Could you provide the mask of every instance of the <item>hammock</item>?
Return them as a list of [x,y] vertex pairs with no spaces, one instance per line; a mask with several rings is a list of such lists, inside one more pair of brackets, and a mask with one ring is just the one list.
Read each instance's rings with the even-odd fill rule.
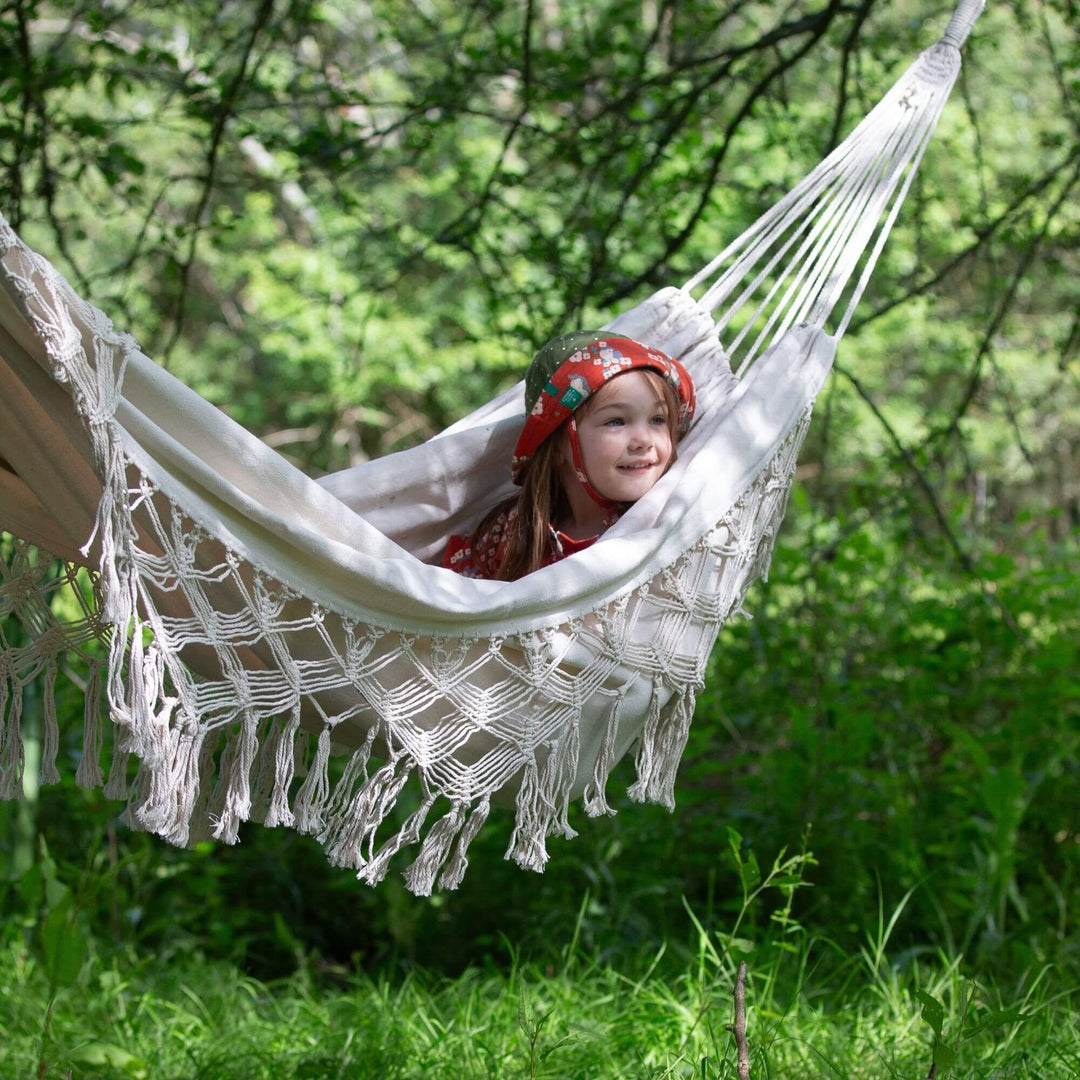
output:
[[[515,582],[470,581],[436,565],[449,534],[467,532],[486,509],[512,494],[508,463],[523,417],[521,384],[419,447],[313,481],[149,360],[0,219],[0,524],[15,537],[0,560],[0,618],[13,614],[20,636],[0,631],[0,795],[15,798],[22,790],[21,706],[26,684],[42,677],[45,724],[41,781],[56,782],[59,740],[54,693],[61,672],[85,690],[85,723],[77,783],[100,786],[104,729],[113,735],[106,795],[128,799],[127,822],[181,845],[209,836],[232,843],[245,819],[316,835],[331,860],[375,884],[399,849],[419,845],[404,875],[413,893],[457,887],[467,866],[467,850],[495,800],[515,808],[508,858],[542,871],[550,835],[574,836],[567,809],[579,796],[588,815],[611,813],[605,789],[614,762],[637,746],[632,799],[673,806],[674,779],[711,648],[752,582],[766,571],[813,403],[959,71],[959,52],[983,0],[962,0],[942,40],[924,53],[853,133],[789,194],[681,289],[665,288],[609,326],[681,359],[698,386],[698,415],[671,471],[590,549]],[[411,777],[417,794],[386,822]],[[834,309],[842,313],[831,334],[824,327]],[[128,786],[128,756],[139,766]]]

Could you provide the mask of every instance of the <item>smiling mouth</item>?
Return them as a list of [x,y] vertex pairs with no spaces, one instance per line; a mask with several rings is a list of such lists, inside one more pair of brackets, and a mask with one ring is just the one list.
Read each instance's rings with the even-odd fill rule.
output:
[[647,463],[623,465],[617,466],[617,468],[623,471],[637,472],[647,470],[656,467],[658,463],[652,462],[647,462]]

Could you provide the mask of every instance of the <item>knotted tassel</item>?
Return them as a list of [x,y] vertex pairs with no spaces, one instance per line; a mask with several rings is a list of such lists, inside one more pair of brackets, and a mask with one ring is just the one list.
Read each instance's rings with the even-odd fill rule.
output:
[[336,832],[344,815],[352,804],[356,793],[368,781],[368,767],[373,743],[380,725],[376,724],[367,731],[364,741],[351,755],[339,780],[335,786],[324,815],[326,822],[325,830],[328,834]]
[[654,779],[654,787],[650,797],[671,811],[675,808],[675,784],[677,773],[688,738],[689,730],[694,716],[695,693],[693,688],[686,688],[680,692],[673,705],[669,705],[669,712],[667,722],[661,732],[659,760]]
[[270,720],[269,730],[264,738],[259,742],[254,765],[254,780],[251,786],[249,820],[263,824],[270,796],[273,790],[274,768],[277,749],[280,739],[282,725],[279,718],[275,717]]
[[[117,679],[120,684],[118,697],[114,701],[110,696],[110,704],[113,717],[115,721],[124,725],[129,731],[129,750],[142,757],[137,742],[139,736],[137,708],[142,697],[141,690],[141,678],[143,662],[143,646],[141,625],[134,619],[126,652],[126,672]],[[112,682],[113,673],[111,669],[110,674],[110,693],[114,689]],[[120,657],[120,663],[124,663],[124,657]]]
[[430,896],[436,877],[465,821],[466,809],[464,803],[454,803],[450,810],[430,828],[417,857],[404,873],[406,888],[416,896]]
[[214,838],[231,845],[237,842],[240,823],[247,820],[251,809],[250,775],[258,747],[257,732],[257,718],[247,709],[242,716],[240,734],[233,736],[237,742],[236,752],[232,760],[225,800],[220,817],[212,832]]
[[545,803],[535,759],[530,757],[525,766],[516,802],[515,825],[504,858],[512,859],[522,868],[542,873],[549,858],[546,846],[547,827],[555,809],[549,803]]
[[461,830],[453,854],[440,876],[438,884],[441,889],[453,890],[459,887],[468,866],[467,849],[484,824],[490,811],[490,798],[486,796],[475,806]]
[[[131,720],[126,702],[125,679],[126,664],[130,649],[130,640],[127,627],[119,624],[113,630],[109,646],[106,677],[106,700],[109,716],[115,728],[130,729]],[[105,595],[107,600],[107,589]]]
[[[114,491],[124,485],[125,465],[122,448],[117,441],[106,460],[102,461],[106,478],[103,486],[93,533],[82,550],[83,555],[89,555],[94,539],[98,539],[100,547],[101,593],[104,602],[103,611],[104,621],[116,628],[121,628],[128,622],[134,609],[134,592],[132,578],[136,571],[130,557],[130,550],[134,543],[133,528],[130,522],[123,521],[115,500]],[[127,574],[121,574],[120,560],[126,563]]]
[[[253,767],[254,779],[251,784],[250,807],[247,819],[264,825],[270,801],[275,790],[279,752],[283,750],[282,739],[288,725],[282,716],[274,716],[269,719],[268,729],[258,742]],[[292,779],[291,739],[285,745],[289,760],[283,763]],[[267,719],[266,714],[258,714],[256,718],[256,734]]]
[[46,675],[43,690],[43,703],[44,726],[41,761],[39,771],[40,784],[55,784],[60,782],[60,776],[56,764],[59,747],[59,727],[55,697],[55,688],[57,669],[55,657],[50,657],[46,665]]
[[631,800],[637,802],[648,802],[651,782],[656,762],[658,733],[661,719],[660,692],[660,679],[654,679],[649,709],[640,739],[636,762],[637,779],[628,790],[628,795]]
[[[216,767],[214,771],[214,781],[205,805],[205,820],[207,828],[204,836],[200,831],[200,839],[209,839],[213,837],[214,831],[221,819],[224,809],[230,780],[232,773],[232,765],[236,752],[236,740],[227,731],[224,735],[224,743],[217,757]],[[221,745],[220,731],[217,745]]]
[[[21,736],[21,719],[23,692],[23,685],[12,676],[10,694],[7,679],[0,680],[0,717],[4,721],[0,733],[0,798],[9,799],[23,798],[23,785],[24,749]],[[6,703],[7,713],[4,717],[3,708]]]
[[216,766],[215,755],[219,740],[208,731],[204,730],[200,735],[202,742],[198,757],[196,780],[197,789],[192,809],[186,846],[190,847],[202,841],[211,839],[212,824],[210,810],[218,785],[214,784]]
[[176,704],[176,699],[170,699],[159,712],[160,726],[155,722],[154,752],[143,757],[139,772],[140,779],[145,781],[145,786],[133,815],[142,830],[162,835],[172,827],[175,788],[174,767],[178,733],[170,729],[171,714]]
[[674,786],[678,767],[687,738],[694,711],[694,690],[686,687],[661,713],[658,704],[658,695],[654,692],[653,703],[656,707],[657,719],[653,723],[653,707],[642,738],[642,749],[638,759],[638,780],[629,790],[628,795],[636,801],[650,801],[664,806],[671,811],[675,807]]
[[358,873],[358,878],[371,886],[377,885],[386,875],[390,861],[402,848],[418,842],[421,829],[435,800],[435,796],[428,796],[408,819],[398,833],[387,841],[378,852]]
[[[143,760],[153,760],[162,753],[167,753],[169,741],[165,736],[167,724],[161,724],[162,711],[158,709],[158,703],[164,699],[163,688],[165,668],[163,652],[153,640],[144,648],[142,626],[137,623],[132,634],[125,698],[127,718],[130,728],[130,750]],[[174,703],[176,699],[166,699]]]
[[570,825],[568,819],[570,796],[576,776],[580,746],[580,730],[581,714],[579,706],[574,717],[565,725],[562,736],[550,749],[544,772],[543,788],[545,795],[545,802],[552,807],[552,814],[547,826],[547,835],[558,835],[570,840],[578,835]]
[[174,788],[173,812],[167,829],[159,833],[169,843],[179,846],[185,846],[190,842],[191,822],[200,790],[200,760],[205,733],[193,725],[191,730],[181,730],[175,752],[172,773]]
[[145,799],[134,812],[134,817],[141,827],[178,846],[184,846],[189,842],[191,817],[199,791],[199,760],[204,734],[193,721],[181,719],[168,735],[168,749],[150,771],[149,789]]
[[96,789],[102,785],[103,779],[100,763],[100,756],[102,744],[101,709],[101,666],[97,663],[91,663],[84,699],[84,726],[82,746],[82,755],[77,769],[75,779],[77,786],[88,789]]
[[606,797],[606,785],[615,761],[615,754],[620,715],[625,698],[625,688],[620,688],[610,710],[603,739],[594,766],[593,775],[583,794],[583,801],[586,814],[591,817],[597,817],[603,815],[614,816],[616,812],[608,803]]
[[318,737],[316,752],[303,783],[297,795],[294,811],[296,830],[302,833],[309,834],[321,832],[324,827],[322,812],[329,794],[328,770],[331,741],[329,726],[324,726]]
[[273,749],[274,758],[273,789],[263,821],[265,827],[292,826],[295,820],[288,801],[289,789],[294,778],[295,742],[300,723],[300,707],[298,701],[294,706],[288,721],[279,729]]
[[401,757],[391,760],[374,773],[355,795],[351,804],[335,824],[333,836],[329,832],[321,838],[331,864],[360,870],[366,865],[365,846],[370,850],[375,831],[384,820],[412,771],[412,763],[408,762],[398,771],[403,761]]
[[128,733],[125,729],[114,726],[113,731],[113,749],[108,779],[103,791],[106,798],[113,799],[126,799],[128,795],[127,780],[128,763],[130,755],[128,748]]

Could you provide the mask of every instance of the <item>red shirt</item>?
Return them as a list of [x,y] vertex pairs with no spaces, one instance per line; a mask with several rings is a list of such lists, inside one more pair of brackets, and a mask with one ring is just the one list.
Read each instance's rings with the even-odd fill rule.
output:
[[[517,515],[517,506],[514,500],[503,505],[480,530],[469,536],[451,536],[444,553],[442,565],[466,577],[485,579],[496,579],[503,556],[509,527]],[[597,536],[581,539],[573,539],[549,524],[551,539],[548,553],[541,565],[546,566],[589,547],[597,540]]]

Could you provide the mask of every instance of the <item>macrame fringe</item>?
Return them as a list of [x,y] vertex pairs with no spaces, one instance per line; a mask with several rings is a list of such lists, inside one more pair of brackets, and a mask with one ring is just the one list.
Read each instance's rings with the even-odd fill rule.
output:
[[200,787],[200,753],[205,736],[199,731],[180,730],[170,733],[168,756],[148,770],[149,788],[146,798],[135,810],[134,817],[138,827],[159,835],[177,846],[186,846],[190,839],[192,817]]
[[[197,767],[199,788],[192,811],[187,842],[188,846],[212,839],[212,807],[220,805],[223,800],[214,801],[220,785],[216,783],[218,750],[220,740],[211,733],[205,737],[199,754]],[[227,753],[223,750],[221,754],[227,767]]]
[[257,733],[258,719],[249,709],[242,716],[239,738],[235,740],[235,751],[230,764],[223,806],[212,831],[213,837],[231,845],[237,843],[240,823],[248,819],[251,809],[250,775],[258,747]]
[[109,702],[113,720],[127,729],[130,750],[143,760],[151,759],[162,750],[162,731],[156,721],[164,671],[164,656],[155,641],[144,645],[144,627],[141,621],[133,619],[126,651],[126,675],[123,671],[125,646],[123,642],[115,643],[110,655]]
[[436,876],[446,860],[454,841],[459,834],[466,819],[466,806],[461,802],[453,804],[450,810],[429,829],[417,857],[404,873],[407,890],[418,896],[430,896]]
[[452,855],[439,878],[439,889],[456,890],[462,881],[468,865],[467,851],[471,843],[482,827],[490,812],[490,797],[485,797],[472,810],[460,832]]
[[[84,752],[76,780],[89,787],[101,783],[102,682],[116,730],[106,795],[130,800],[126,821],[182,845],[211,837],[234,844],[242,821],[256,817],[268,825],[291,825],[320,839],[332,863],[350,867],[370,885],[383,879],[396,853],[418,842],[421,848],[404,875],[409,889],[428,896],[434,887],[457,888],[468,865],[467,850],[490,811],[490,800],[452,799],[450,809],[424,831],[437,796],[430,793],[397,831],[376,849],[376,839],[417,763],[400,748],[369,777],[368,768],[375,740],[393,741],[382,721],[370,726],[336,784],[329,780],[335,718],[311,738],[301,731],[299,699],[287,713],[272,718],[239,708],[233,729],[219,734],[180,705],[180,696],[168,692],[167,638],[141,617],[138,558],[124,555],[122,542],[132,528],[126,508],[114,503],[115,516],[102,510],[98,533],[114,557],[105,559],[114,624],[107,666],[91,662],[84,713]],[[506,855],[524,868],[542,872],[548,860],[547,837],[576,835],[569,822],[569,806],[581,756],[581,701],[557,727],[562,735],[543,744],[522,766],[515,824]],[[638,776],[629,797],[673,806],[675,774],[688,732],[700,670],[670,651],[666,642],[654,643],[658,669],[637,755]],[[725,596],[736,609],[752,569],[764,569],[775,533],[776,489],[783,490],[783,478],[772,477],[753,504],[735,511],[721,552],[714,536],[702,543],[703,554],[727,560],[719,575]],[[613,814],[605,791],[614,764],[628,686],[616,689],[582,798],[589,816]],[[0,745],[0,794],[21,789],[23,754],[19,725],[24,682],[10,676],[0,682],[4,696]],[[45,658],[42,780],[55,781],[59,737],[55,704],[56,657]],[[534,683],[541,684],[555,658],[553,630],[524,637],[520,643]],[[596,617],[606,639],[614,642],[637,599],[622,595]],[[141,762],[130,794],[126,793],[127,758],[133,752]],[[694,597],[682,597],[673,570],[668,587],[688,609]],[[794,455],[786,452],[777,458],[785,475],[793,467]],[[433,645],[444,668],[455,657]],[[581,622],[568,626],[571,637],[582,633]],[[293,780],[301,782],[290,807]],[[673,696],[664,708],[659,705],[666,691]],[[489,643],[497,655],[501,639]],[[716,614],[721,623],[731,609]]]
[[350,756],[341,777],[335,786],[326,808],[326,820],[332,823],[338,821],[350,805],[357,792],[368,780],[368,768],[373,743],[379,731],[379,725],[375,725],[368,730],[364,742]]
[[45,683],[43,689],[42,710],[44,722],[39,778],[42,785],[59,783],[61,778],[56,765],[60,737],[55,698],[55,689],[57,670],[56,657],[52,656],[46,663]]
[[579,705],[575,717],[566,725],[563,735],[549,755],[544,769],[545,801],[556,809],[548,828],[548,835],[557,835],[570,840],[579,835],[570,825],[568,819],[572,791],[577,770],[580,748],[581,711]]
[[291,827],[296,820],[289,806],[289,790],[293,780],[296,739],[300,724],[300,705],[296,703],[287,722],[279,726],[276,739],[271,745],[273,752],[273,787],[268,806],[263,817],[263,825],[270,827]]
[[661,706],[660,701],[661,685],[659,680],[654,680],[648,714],[641,734],[635,763],[636,767],[637,779],[628,790],[628,795],[633,801],[640,802],[649,801],[651,780],[656,770],[656,757],[658,749],[658,736],[661,719]]
[[123,800],[128,797],[127,772],[130,755],[127,745],[127,736],[123,729],[116,726],[113,731],[113,748],[108,779],[103,790],[106,799]]
[[547,836],[556,835],[569,839],[577,835],[568,822],[568,811],[571,791],[576,772],[580,742],[580,714],[566,724],[563,737],[549,746],[547,757],[542,768],[537,768],[534,758],[526,764],[517,798],[515,826],[505,856],[526,869],[543,872],[549,857],[546,842]]
[[421,830],[435,800],[435,796],[427,795],[417,810],[408,818],[405,824],[395,835],[385,842],[378,852],[358,872],[358,878],[371,886],[378,884],[385,876],[391,859],[403,848],[419,842]]
[[254,778],[251,788],[249,820],[264,824],[269,802],[273,791],[276,751],[281,738],[282,726],[282,719],[274,716],[269,723],[270,729],[258,744],[254,769]]
[[[175,649],[146,588],[158,566],[140,547],[132,513],[143,502],[151,509],[157,490],[147,477],[133,477],[112,423],[129,342],[109,332],[109,341],[95,341],[97,369],[81,355],[81,339],[75,334],[55,366],[60,377],[69,381],[87,424],[104,486],[93,536],[101,553],[100,593],[104,618],[112,627],[107,670],[92,664],[84,716],[84,752],[77,777],[80,784],[100,783],[101,713],[99,699],[102,680],[116,734],[106,794],[124,798],[128,756],[133,752],[141,762],[130,795],[129,821],[183,845],[211,836],[229,844],[237,841],[240,821],[260,817],[266,825],[291,825],[320,839],[332,863],[351,867],[371,885],[382,879],[397,851],[420,841],[437,796],[426,787],[425,763],[400,746],[369,776],[370,755],[376,738],[393,747],[395,731],[386,718],[369,727],[363,744],[352,753],[337,784],[330,783],[334,717],[312,738],[300,731],[300,699],[277,717],[256,714],[234,681],[236,720],[223,732],[187,703],[183,685],[173,695],[167,680]],[[568,812],[581,754],[582,700],[555,726],[558,736],[524,752],[515,825],[506,855],[523,867],[542,872],[548,858],[546,840],[551,835],[574,836]],[[692,714],[694,691],[686,661],[665,640],[654,650],[653,693],[640,742],[637,779],[630,797],[672,805],[675,774]],[[429,827],[405,876],[407,887],[424,896],[435,886],[457,888],[468,864],[467,849],[490,812],[490,796],[482,793],[478,801],[452,796],[449,810]],[[740,538],[722,575],[736,605],[746,585],[747,568],[768,560],[776,512],[769,502],[772,478],[742,511]],[[613,814],[605,791],[615,759],[626,694],[626,685],[615,692],[583,798],[586,814]],[[19,728],[23,684],[12,675],[0,741],[0,793],[21,784],[23,752]],[[555,631],[550,628],[504,641],[524,654],[529,687],[538,688],[558,666]],[[639,606],[647,602],[647,592],[622,595],[595,616],[614,656],[622,656]],[[54,696],[57,656],[46,661],[43,780],[55,780],[59,739]],[[412,771],[421,772],[424,801],[376,851],[376,840]],[[382,628],[346,625],[349,679],[358,679],[373,647],[387,636]],[[440,682],[451,680],[473,643],[432,641],[431,665]],[[172,504],[161,544],[199,544],[181,510]],[[272,629],[280,597],[260,577],[258,622]],[[681,592],[679,574],[670,567],[664,581],[688,613],[697,598]],[[575,618],[564,629],[564,637],[581,639],[585,621]],[[502,659],[503,637],[489,640],[489,654]],[[185,546],[172,572],[181,574],[190,551]],[[793,465],[793,454],[779,455],[785,475]],[[659,704],[665,690],[674,696],[663,710]],[[301,782],[290,808],[293,781]]]
[[592,818],[604,815],[614,816],[616,812],[609,804],[606,797],[606,785],[616,759],[615,754],[620,715],[627,688],[622,686],[617,693],[609,714],[602,743],[594,767],[592,778],[582,794],[585,813]]
[[[397,851],[420,842],[420,849],[404,876],[409,889],[426,896],[434,887],[457,888],[468,864],[467,850],[490,812],[490,792],[474,798],[451,794],[450,809],[423,832],[439,794],[428,789],[427,762],[401,745],[387,716],[368,727],[364,743],[352,753],[338,782],[331,784],[334,716],[312,737],[300,730],[301,697],[274,717],[254,712],[233,653],[222,654],[236,710],[231,729],[222,729],[220,698],[211,722],[191,703],[198,698],[179,664],[170,672],[178,647],[155,607],[152,593],[162,566],[181,576],[201,539],[179,507],[167,502],[168,521],[160,523],[157,487],[131,467],[112,421],[132,343],[87,306],[94,336],[94,363],[89,362],[69,319],[62,319],[63,343],[49,343],[56,376],[68,383],[87,426],[103,486],[92,540],[101,552],[100,608],[111,629],[107,668],[92,664],[84,716],[84,752],[76,779],[89,786],[100,782],[101,713],[100,690],[103,681],[115,735],[106,795],[129,799],[128,822],[183,845],[211,837],[233,844],[243,820],[261,818],[266,825],[290,825],[319,839],[332,862],[355,869],[371,885],[382,879]],[[515,825],[506,856],[528,869],[542,871],[548,859],[547,836],[573,837],[569,807],[581,755],[583,701],[579,696],[551,728],[558,735],[524,751]],[[638,753],[638,777],[630,796],[672,804],[675,773],[690,721],[701,656],[690,674],[670,628],[653,650],[654,689]],[[739,542],[722,574],[736,604],[745,588],[748,567],[767,562],[776,516],[768,495],[778,478],[771,478],[740,512]],[[488,654],[505,664],[504,646],[525,656],[527,693],[535,693],[558,668],[565,640],[582,640],[586,620],[573,618],[565,627],[488,640]],[[615,761],[627,687],[616,690],[582,800],[588,815],[612,814],[605,790]],[[0,793],[21,785],[23,755],[19,724],[23,684],[11,673],[3,683],[8,701],[0,731]],[[631,638],[631,625],[649,599],[647,591],[623,594],[594,615],[611,656],[622,657]],[[361,680],[374,649],[389,636],[383,628],[343,623],[347,644],[342,667],[349,681]],[[53,780],[59,741],[54,695],[57,655],[39,657],[46,665],[43,779]],[[452,683],[475,642],[431,640],[430,665],[439,685]],[[376,849],[376,838],[413,771],[420,773],[424,798],[399,829]],[[269,580],[256,576],[257,622],[271,636],[283,596]],[[169,562],[142,549],[133,515],[141,503],[147,510]],[[684,593],[679,573],[669,567],[663,581],[688,614],[698,597]],[[391,746],[390,758],[368,775],[374,741]],[[140,761],[131,791],[126,793],[127,760],[133,752]],[[793,467],[794,453],[778,456],[785,474]],[[581,695],[585,681],[572,675],[572,694]],[[194,629],[213,640],[218,631],[201,625]],[[686,561],[707,557],[708,543]],[[611,693],[593,683],[587,694]],[[664,690],[674,699],[660,710]],[[402,646],[408,650],[416,643],[403,635]],[[313,608],[311,616],[320,622],[326,614]],[[724,620],[707,615],[710,627]]]
[[516,802],[515,825],[504,857],[513,860],[523,868],[542,873],[549,858],[546,847],[547,822],[553,809],[544,805],[539,777],[539,772],[535,760],[531,758],[525,763]]
[[99,664],[93,662],[90,666],[89,676],[84,695],[84,721],[81,759],[77,768],[75,779],[77,786],[87,789],[93,790],[102,786],[103,778],[100,762],[103,737],[101,718],[101,695],[102,689],[101,668]]
[[[177,825],[175,811],[177,772],[185,771],[182,759],[189,749],[181,743],[177,732],[168,730],[168,725],[176,701],[167,704],[158,714],[162,722],[162,729],[157,732],[152,751],[148,754],[144,743],[138,775],[141,797],[134,810],[134,818],[140,827],[150,832],[173,832]],[[142,737],[147,740],[150,733],[144,730]]]
[[363,871],[372,856],[374,834],[392,808],[413,769],[413,763],[400,754],[388,761],[361,785],[347,807],[331,822],[325,832],[319,838],[332,865],[341,866]]
[[675,696],[663,710],[660,706],[660,681],[655,684],[648,718],[642,735],[637,761],[637,780],[628,790],[628,796],[635,802],[654,802],[673,811],[675,805],[674,792],[675,779],[693,716],[695,692],[693,688],[683,691]]
[[232,775],[232,764],[236,754],[236,740],[226,734],[223,740],[223,745],[216,757],[216,767],[207,770],[205,788],[209,793],[200,821],[198,839],[214,839],[214,831],[224,815],[230,779]]
[[[10,676],[0,681],[0,754],[0,797],[7,799],[22,799],[23,793],[24,749],[21,734],[21,722],[23,686],[16,678]],[[10,678],[10,692],[8,678]]]
[[330,729],[327,725],[318,735],[315,755],[308,767],[304,781],[297,795],[294,807],[295,826],[298,831],[305,834],[316,834],[321,832],[324,827],[322,812],[330,793],[328,773],[331,744]]

